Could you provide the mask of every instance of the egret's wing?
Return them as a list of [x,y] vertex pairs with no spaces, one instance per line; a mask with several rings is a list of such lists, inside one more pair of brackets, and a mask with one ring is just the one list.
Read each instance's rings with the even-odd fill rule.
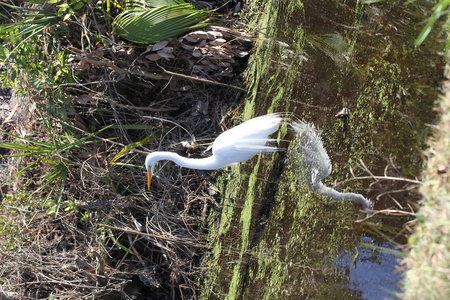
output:
[[276,113],[253,118],[239,125],[220,134],[214,142],[213,148],[226,144],[232,144],[236,142],[243,142],[246,140],[260,140],[263,144],[268,137],[268,136],[276,131],[279,127],[283,120],[280,114]]
[[283,120],[280,114],[270,114],[249,120],[219,135],[213,144],[213,155],[227,164],[245,161],[251,158],[255,155],[261,152],[270,152],[278,150],[265,144],[275,141],[268,136],[275,132],[279,127]]
[[292,123],[292,126],[296,133],[296,145],[298,153],[302,158],[306,174],[309,179],[314,184],[320,181],[331,173],[332,168],[330,159],[324,147],[320,134],[321,132],[314,127],[315,126],[300,120]]
[[275,139],[270,139],[266,138],[268,139],[249,139],[236,141],[232,146],[236,151],[253,151],[272,152],[277,151],[280,149],[277,147],[271,146],[267,146],[267,144],[272,144],[277,142],[277,140]]
[[232,147],[237,151],[235,152],[255,152],[255,151],[259,153],[260,152],[273,152],[278,151],[281,149],[280,148],[272,146],[263,145],[243,144],[237,144]]

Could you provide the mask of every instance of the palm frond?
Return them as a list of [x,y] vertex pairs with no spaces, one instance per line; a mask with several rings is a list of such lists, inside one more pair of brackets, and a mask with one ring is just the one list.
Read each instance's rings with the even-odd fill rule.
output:
[[[0,35],[4,35],[9,32],[19,30],[18,35],[38,34],[47,28],[53,25],[58,23],[60,19],[55,12],[47,10],[42,9],[24,8],[16,6],[1,2],[0,5],[6,6],[14,9],[18,11],[24,11],[35,12],[37,13],[23,14],[17,13],[15,14],[19,19],[14,22],[5,24],[0,24]],[[31,1],[25,1],[31,3]]]
[[134,7],[127,10],[117,16],[113,23],[113,27],[116,34],[130,41],[138,43],[156,43],[166,38],[175,36],[182,33],[198,28],[206,26],[203,22],[208,16],[209,12],[201,10],[195,10],[191,4],[183,3],[185,4],[167,5],[149,9],[143,9],[139,7]]
[[134,7],[145,8],[151,7],[153,8],[165,6],[170,5],[175,5],[186,4],[186,2],[182,0],[126,0],[125,4],[127,8],[136,8]]

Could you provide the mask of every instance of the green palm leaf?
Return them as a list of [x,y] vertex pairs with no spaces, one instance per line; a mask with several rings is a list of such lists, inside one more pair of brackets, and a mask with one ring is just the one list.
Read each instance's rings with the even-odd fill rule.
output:
[[140,8],[151,7],[159,7],[163,6],[172,5],[184,4],[187,3],[182,0],[127,0],[125,3],[127,8],[140,7]]
[[206,24],[201,22],[207,18],[209,13],[207,11],[195,10],[191,4],[183,3],[185,4],[167,5],[149,9],[135,6],[123,12],[116,17],[113,23],[113,27],[116,34],[130,41],[138,43],[155,43],[166,38],[174,36],[197,28],[206,26]]

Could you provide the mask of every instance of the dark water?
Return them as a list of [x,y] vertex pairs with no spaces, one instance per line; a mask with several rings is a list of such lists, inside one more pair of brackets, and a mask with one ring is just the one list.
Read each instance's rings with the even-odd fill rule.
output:
[[[211,299],[394,299],[401,290],[402,267],[400,251],[407,241],[408,233],[407,226],[412,217],[407,214],[416,208],[419,197],[412,182],[387,179],[382,176],[414,179],[420,176],[423,165],[422,152],[430,132],[429,125],[434,122],[433,102],[437,97],[442,74],[444,41],[433,34],[422,47],[416,48],[412,44],[422,28],[422,22],[435,2],[417,1],[407,5],[402,1],[388,1],[370,5],[355,1],[290,1],[272,0],[267,2],[255,28],[260,33],[247,72],[249,95],[244,108],[244,119],[272,111],[291,111],[298,117],[314,124],[322,130],[322,137],[333,166],[333,172],[324,182],[340,191],[357,192],[372,200],[378,214],[362,222],[359,206],[326,199],[309,190],[298,177],[299,164],[284,153],[261,157],[233,168],[224,174],[219,184],[222,207],[220,214],[213,216],[211,243],[214,249],[204,262],[211,268],[206,274],[201,298]],[[282,146],[288,147],[293,133],[284,127],[279,136]],[[347,107],[351,113],[346,119],[336,118],[336,113]]]

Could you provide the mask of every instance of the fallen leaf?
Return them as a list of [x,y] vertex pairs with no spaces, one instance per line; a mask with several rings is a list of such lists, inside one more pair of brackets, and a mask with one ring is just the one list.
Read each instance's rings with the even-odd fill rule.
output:
[[200,49],[197,49],[197,48],[193,50],[192,55],[192,56],[196,57],[200,57],[203,56],[202,51],[201,53]]
[[196,49],[196,46],[185,44],[183,43],[181,46],[183,49],[192,51],[195,47]]
[[89,63],[88,63],[84,61],[80,61],[76,67],[76,70],[81,71],[89,70],[91,68]]
[[165,53],[172,53],[174,51],[174,47],[167,47],[163,48],[159,51],[163,51]]
[[145,58],[151,61],[157,61],[161,59],[162,57],[156,53],[151,53],[153,54],[146,55]]
[[220,61],[217,65],[221,67],[229,67],[230,65],[230,63],[223,61],[221,63]]
[[164,40],[162,41],[161,41],[153,45],[152,50],[152,51],[156,51],[160,50],[164,48],[168,45],[169,41],[168,40]]
[[235,50],[234,52],[236,56],[241,58],[246,56],[250,53],[247,51]]
[[190,36],[186,36],[182,38],[185,39],[190,42],[196,42],[200,40],[200,38],[196,36],[194,36],[188,35]]
[[208,37],[209,39],[213,39],[222,38],[223,36],[223,34],[221,32],[217,31],[208,31],[207,34],[208,32]]
[[215,71],[217,71],[219,68],[217,65],[213,64],[209,64],[209,68]]
[[211,45],[220,46],[226,43],[227,41],[225,39],[221,38],[217,38],[217,39],[211,41],[210,43]]
[[204,40],[200,41],[200,43],[196,46],[199,47],[204,47],[206,45],[207,41],[205,40]]
[[158,55],[166,59],[170,59],[175,57],[170,50],[165,51],[166,48],[163,49],[158,51],[157,52]]
[[200,65],[194,65],[192,68],[193,72],[198,72],[203,71],[204,67]]
[[190,36],[194,36],[200,39],[205,39],[209,37],[208,32],[202,31],[194,31],[187,35]]
[[215,75],[227,77],[232,77],[233,75],[232,68],[230,67],[222,71]]
[[128,54],[126,49],[121,49],[116,52],[117,56],[121,57],[129,55]]

